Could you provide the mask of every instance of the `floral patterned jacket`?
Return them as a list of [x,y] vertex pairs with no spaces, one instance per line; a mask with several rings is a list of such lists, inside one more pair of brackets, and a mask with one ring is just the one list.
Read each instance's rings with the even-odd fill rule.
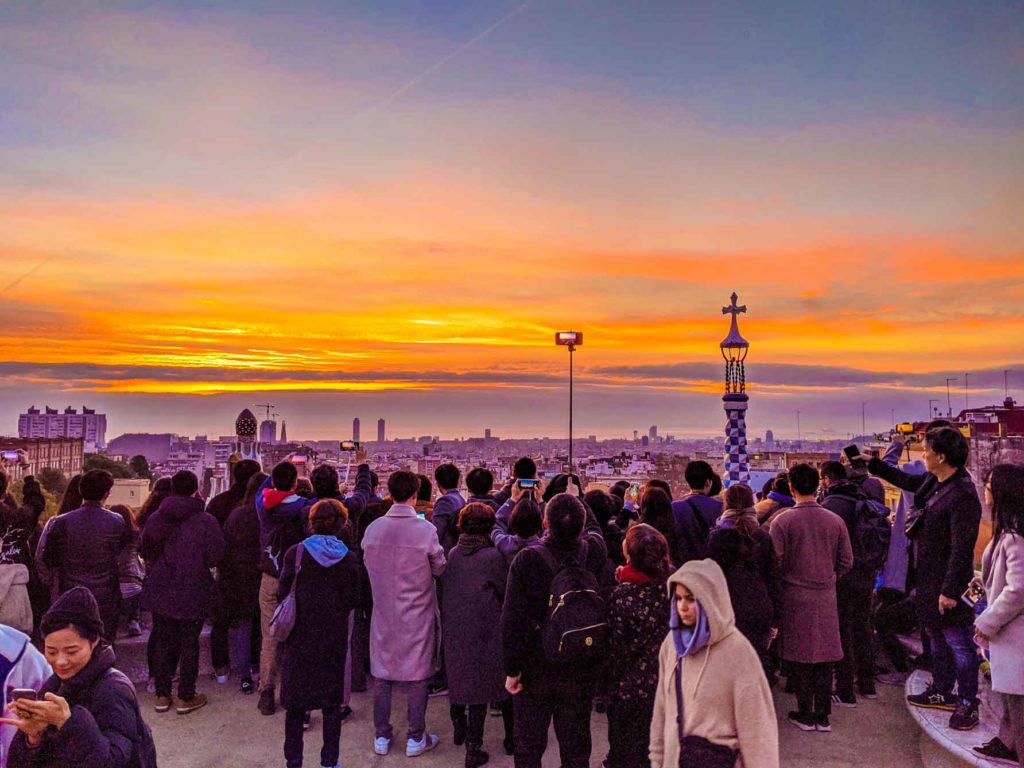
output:
[[670,603],[664,582],[657,581],[649,583],[622,583],[616,586],[610,597],[608,611],[611,638],[605,690],[610,698],[618,703],[653,703],[659,674],[658,658],[660,647],[668,631]]

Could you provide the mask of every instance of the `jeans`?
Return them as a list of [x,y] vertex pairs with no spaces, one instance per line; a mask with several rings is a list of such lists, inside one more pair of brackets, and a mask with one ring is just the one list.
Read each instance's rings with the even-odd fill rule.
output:
[[973,629],[969,627],[945,627],[941,628],[927,627],[926,631],[930,640],[932,660],[932,685],[942,693],[951,694],[956,682],[959,698],[963,701],[974,703],[977,698],[980,661],[973,639]]
[[829,662],[819,663],[808,663],[788,662],[796,693],[798,711],[803,715],[813,715],[817,717],[828,717],[831,713],[832,675],[833,664]]
[[874,688],[875,675],[873,646],[871,630],[871,604],[873,587],[871,583],[847,584],[840,582],[837,591],[837,598],[842,648],[844,657],[836,666],[836,692],[844,696],[853,695],[854,677],[861,690]]
[[199,666],[199,639],[203,624],[203,620],[179,620],[153,613],[153,660],[155,668],[156,695],[160,697],[171,697],[173,673],[179,669],[178,698],[187,701],[195,697],[195,690]]
[[588,768],[592,749],[590,720],[593,696],[591,692],[575,688],[566,690],[554,689],[535,695],[524,691],[514,696],[515,768],[541,768],[543,755],[547,747],[548,731],[553,719],[556,738],[558,743],[562,768]]
[[236,621],[230,626],[228,635],[230,648],[231,670],[239,678],[251,677],[258,673],[261,655],[262,634],[260,628],[260,617],[257,611],[251,618]]
[[1003,706],[1003,712],[999,728],[999,739],[1011,749],[1017,752],[1020,766],[1024,768],[1024,695],[1009,694],[1003,693],[1001,697]]
[[608,768],[650,768],[649,747],[651,723],[653,716],[653,702],[636,701],[618,702],[614,698],[609,701],[607,712],[609,751],[605,763]]
[[[284,753],[287,768],[301,768],[303,761],[303,722],[306,710],[299,708],[286,710]],[[340,744],[342,720],[339,706],[323,710],[323,742],[320,761],[321,766],[335,766],[338,762],[340,754]]]
[[407,710],[408,729],[407,738],[417,742],[422,740],[426,728],[425,719],[428,696],[428,680],[405,682],[376,679],[374,691],[374,724],[376,737],[393,738],[393,729],[390,722],[391,714],[393,689],[397,687],[405,689],[408,697]]
[[[450,715],[453,722],[460,720],[466,720],[466,740],[467,744],[481,745],[483,742],[484,726],[487,715],[488,706],[484,704],[464,705],[454,705],[450,706]],[[511,740],[513,736],[513,700],[509,698],[500,703],[505,729],[505,740]]]
[[274,613],[278,605],[277,594],[279,580],[264,573],[261,579],[259,595],[260,621],[262,636],[260,658],[260,679],[259,690],[261,694],[268,689],[273,689],[276,685],[279,663],[279,644],[275,641],[270,632],[270,624]]

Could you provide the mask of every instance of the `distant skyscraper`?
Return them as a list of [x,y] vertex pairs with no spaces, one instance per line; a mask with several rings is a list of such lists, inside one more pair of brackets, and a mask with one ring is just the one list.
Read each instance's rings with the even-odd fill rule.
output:
[[385,429],[385,418],[379,418],[377,425],[377,442],[385,442],[385,438],[386,434]]
[[282,421],[281,434],[280,443],[284,444],[288,442],[286,428],[286,422]]
[[638,439],[638,430],[634,430],[633,433],[633,440],[635,443]]
[[750,344],[739,334],[737,318],[738,314],[746,312],[746,306],[737,306],[737,293],[731,295],[731,305],[722,309],[723,314],[732,314],[730,333],[720,344],[721,353],[726,362],[726,377],[723,403],[727,418],[725,449],[726,454],[724,483],[727,487],[734,483],[749,483],[750,479],[747,445],[745,416],[749,399],[745,391],[745,370],[744,363]]
[[486,428],[488,429],[485,429],[485,439],[488,440],[492,439],[492,431],[490,428]]
[[649,429],[648,436],[650,441],[652,442],[656,441],[658,433],[657,426],[653,424]]
[[272,420],[265,420],[260,423],[259,433],[260,437],[260,442],[265,444],[272,445],[276,443],[277,437],[277,428],[276,421]]
[[260,463],[261,459],[257,444],[257,422],[255,417],[249,409],[244,409],[237,418],[235,426],[236,442],[233,448],[244,459],[250,459]]
[[106,448],[106,414],[97,414],[95,410],[83,407],[80,415],[75,408],[67,407],[62,413],[55,409],[46,406],[44,414],[39,409],[33,406],[24,413],[19,415],[18,432],[20,438],[83,438],[85,452],[93,453]]
[[353,419],[352,436],[353,441],[360,442],[360,420],[358,417]]
[[765,434],[765,443],[767,448],[770,449],[774,447],[774,435],[772,430],[767,430]]

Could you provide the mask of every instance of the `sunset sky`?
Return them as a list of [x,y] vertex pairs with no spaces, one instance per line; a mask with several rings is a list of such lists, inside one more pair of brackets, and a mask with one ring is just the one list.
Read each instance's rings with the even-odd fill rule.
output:
[[930,397],[946,407],[945,376],[955,376],[953,408],[964,406],[964,372],[970,372],[971,405],[1001,401],[1006,368],[1012,394],[1024,400],[1024,9],[1019,2],[781,3],[384,1],[367,2],[0,3],[0,431],[16,432],[16,414],[30,405],[99,407],[108,413],[108,438],[127,431],[227,434],[239,409],[271,398],[295,437],[347,436],[353,416],[362,417],[364,436],[383,415],[392,435],[564,435],[566,352],[552,345],[555,330],[583,329],[587,342],[577,355],[577,433],[614,436],[657,424],[662,433],[713,435],[723,427],[720,342],[729,328],[721,309],[734,289],[749,310],[739,323],[749,341],[750,430],[795,436],[798,408],[805,436],[859,433],[864,401],[870,430],[927,416]]

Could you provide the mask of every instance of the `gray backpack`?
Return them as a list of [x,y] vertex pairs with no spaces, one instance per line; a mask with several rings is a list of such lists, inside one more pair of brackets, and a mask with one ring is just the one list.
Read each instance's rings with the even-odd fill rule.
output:
[[301,561],[305,547],[301,543],[296,546],[295,567],[295,573],[289,593],[277,607],[271,620],[269,630],[272,637],[276,642],[281,643],[287,641],[294,628],[297,616],[296,595],[296,588],[301,568]]

